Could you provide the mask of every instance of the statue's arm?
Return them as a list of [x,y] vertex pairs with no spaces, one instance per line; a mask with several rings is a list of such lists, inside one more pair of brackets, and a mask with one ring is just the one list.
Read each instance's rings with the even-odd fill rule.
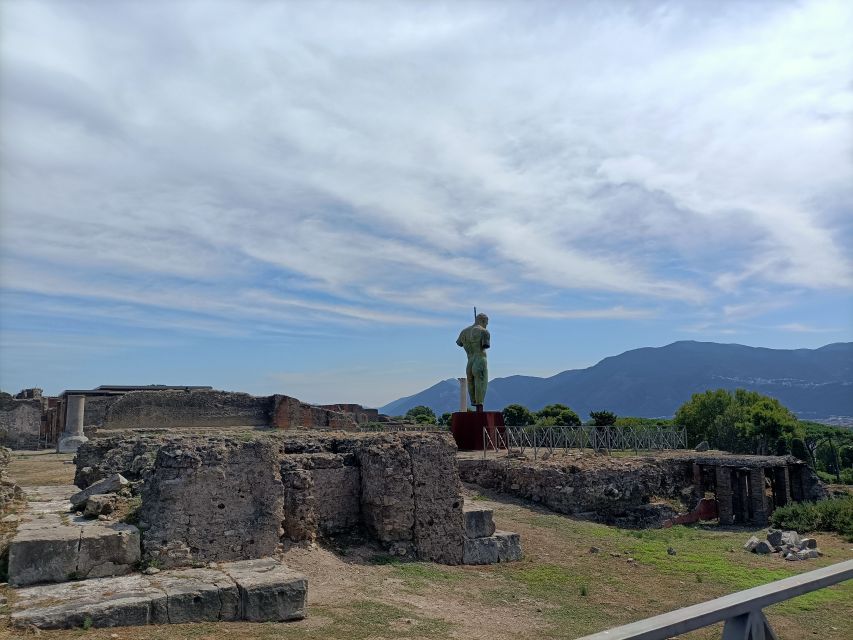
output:
[[462,338],[463,337],[463,333],[460,333],[460,334],[456,342],[457,346],[464,347]]
[[486,330],[484,330],[483,333],[481,341],[481,345],[483,349],[487,349],[490,348],[490,333]]

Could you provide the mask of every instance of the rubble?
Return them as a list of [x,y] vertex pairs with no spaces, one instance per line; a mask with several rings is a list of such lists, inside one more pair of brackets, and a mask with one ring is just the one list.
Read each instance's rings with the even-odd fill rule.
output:
[[822,553],[817,549],[817,541],[812,538],[801,538],[797,532],[792,530],[785,531],[769,528],[766,534],[766,540],[760,541],[756,536],[752,536],[744,545],[744,550],[761,554],[779,553],[781,558],[790,561],[806,560],[820,557]]

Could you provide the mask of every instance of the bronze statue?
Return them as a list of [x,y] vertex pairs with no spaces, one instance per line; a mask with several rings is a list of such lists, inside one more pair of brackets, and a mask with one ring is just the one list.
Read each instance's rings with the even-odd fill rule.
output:
[[466,371],[468,390],[471,403],[481,411],[487,389],[488,379],[487,354],[485,350],[490,348],[490,335],[487,329],[488,318],[485,314],[481,313],[476,315],[474,324],[462,330],[456,342],[459,346],[464,348],[468,358],[467,362]]

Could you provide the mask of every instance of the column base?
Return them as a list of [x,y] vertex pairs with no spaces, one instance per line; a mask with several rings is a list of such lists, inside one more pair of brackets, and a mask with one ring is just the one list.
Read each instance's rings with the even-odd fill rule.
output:
[[75,453],[81,444],[86,443],[89,439],[83,435],[73,435],[71,436],[65,436],[60,438],[57,445],[56,453]]

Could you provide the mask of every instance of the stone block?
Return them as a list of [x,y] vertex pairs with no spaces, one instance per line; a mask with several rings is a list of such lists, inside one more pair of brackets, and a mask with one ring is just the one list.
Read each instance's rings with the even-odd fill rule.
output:
[[521,560],[523,556],[519,534],[513,532],[495,531],[494,537],[497,539],[498,549],[498,558],[500,562],[516,561]]
[[100,515],[108,515],[114,511],[117,503],[117,496],[108,494],[96,494],[89,497],[85,503],[84,516],[91,517],[96,517]]
[[463,545],[463,564],[471,565],[494,564],[499,562],[499,543],[498,538],[494,536],[480,538],[469,538],[464,540]]
[[60,525],[40,528],[20,527],[9,547],[9,583],[13,586],[19,586],[50,582],[65,582],[76,575],[81,533],[81,527]]
[[756,536],[752,536],[743,546],[744,550],[750,552],[754,552],[755,548],[756,548],[760,541]]
[[90,496],[98,494],[107,494],[115,492],[128,485],[129,481],[120,474],[116,473],[94,483],[85,489],[77,493],[70,497],[70,501],[74,509],[78,509],[87,501]]
[[147,578],[137,575],[107,578],[68,583],[48,585],[17,590],[10,619],[13,626],[20,627],[33,626],[40,629],[58,629],[88,626],[99,627],[137,626],[167,620],[167,595],[160,589],[152,586]]
[[815,559],[820,557],[821,553],[816,549],[804,549],[797,552],[796,555],[800,560]]
[[480,507],[470,507],[466,505],[463,509],[463,516],[465,535],[469,538],[489,537],[495,533],[495,525],[493,521],[493,510]]
[[151,585],[162,590],[167,595],[166,620],[153,619],[153,623],[169,623],[173,624],[206,621],[233,621],[239,619],[239,593],[236,583],[220,570],[199,568],[159,572],[150,578]]
[[754,552],[760,554],[767,554],[775,552],[775,548],[765,541],[761,541],[754,547]]
[[817,549],[817,544],[816,539],[812,538],[802,538],[799,543],[800,549]]
[[289,569],[273,558],[261,558],[222,564],[222,569],[236,584],[239,590],[241,619],[252,622],[281,621],[304,619],[307,599],[307,577]]
[[796,531],[783,531],[781,538],[781,545],[787,545],[798,546],[801,539],[799,535]]
[[769,544],[775,548],[776,547],[782,546],[782,531],[780,530],[770,528],[767,532],[766,539]]
[[133,525],[118,523],[109,526],[95,525],[82,527],[81,531],[78,561],[76,574],[78,578],[97,578],[122,575],[132,572],[134,567],[141,557],[140,538],[139,530]]

